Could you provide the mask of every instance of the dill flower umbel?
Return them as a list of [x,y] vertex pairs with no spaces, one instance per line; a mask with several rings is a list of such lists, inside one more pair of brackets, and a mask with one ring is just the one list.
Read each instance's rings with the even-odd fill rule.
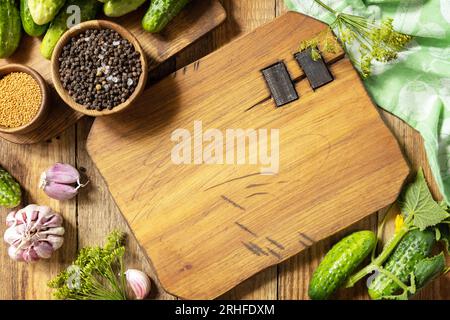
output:
[[[384,63],[397,59],[398,53],[411,41],[412,37],[395,31],[393,27],[393,19],[389,18],[378,23],[367,18],[345,13],[338,12],[327,5],[320,0],[314,0],[316,3],[336,16],[335,20],[329,27],[335,31],[336,35],[353,64],[358,67],[363,78],[370,76],[373,61],[378,61]],[[320,58],[317,47],[320,46],[323,51],[335,53],[335,49],[331,44],[330,37],[335,37],[329,28],[327,32],[320,35],[315,39],[302,42],[300,50],[311,48],[312,58],[316,60]],[[357,55],[349,47],[354,47],[358,48]]]

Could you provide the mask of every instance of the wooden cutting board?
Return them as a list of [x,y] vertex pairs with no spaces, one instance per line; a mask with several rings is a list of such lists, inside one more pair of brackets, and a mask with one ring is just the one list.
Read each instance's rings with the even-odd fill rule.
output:
[[[148,254],[165,289],[172,294],[187,299],[204,299],[215,298],[261,270],[282,261],[395,201],[409,170],[396,141],[381,119],[350,62],[344,58],[342,51],[325,57],[335,80],[314,91],[292,55],[297,52],[300,41],[311,38],[325,28],[324,24],[300,14],[288,13],[163,80],[146,91],[133,110],[122,115],[98,119],[94,123],[88,141],[88,151],[107,183],[111,192],[139,242]],[[203,132],[210,129],[279,129],[279,172],[274,175],[261,175],[260,165],[174,164],[170,155],[176,143],[171,140],[172,133],[184,128],[192,134],[195,120],[202,120]],[[279,61],[284,61],[300,96],[298,100],[277,109],[260,70]],[[193,155],[200,150],[201,143],[193,147]]]
[[[141,26],[142,17],[147,9],[147,5],[132,13],[117,19],[108,19],[117,22],[132,32],[137,38],[149,58],[150,69],[152,69],[204,35],[223,22],[227,16],[224,9],[218,0],[196,0],[187,6],[167,27],[161,34],[155,35],[145,32]],[[52,108],[46,122],[38,129],[25,134],[6,134],[0,133],[0,137],[19,144],[30,144],[45,141],[57,135],[78,121],[84,115],[69,108],[59,97],[53,87],[51,77],[51,62],[43,58],[39,51],[41,39],[24,36],[21,42],[21,46],[10,59],[0,59],[0,66],[11,63],[26,64],[39,72],[50,85],[52,93]]]

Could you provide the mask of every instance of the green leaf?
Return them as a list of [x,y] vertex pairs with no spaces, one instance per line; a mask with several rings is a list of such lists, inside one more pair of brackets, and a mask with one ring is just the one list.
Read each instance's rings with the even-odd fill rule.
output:
[[412,216],[412,223],[422,231],[428,227],[437,225],[438,224],[450,216],[442,206],[434,200],[426,182],[422,169],[419,169],[416,180],[408,186],[404,192],[400,205],[402,213],[407,217]]
[[443,209],[447,211],[449,208],[446,202],[446,201],[443,200],[439,202],[439,204],[441,207]]

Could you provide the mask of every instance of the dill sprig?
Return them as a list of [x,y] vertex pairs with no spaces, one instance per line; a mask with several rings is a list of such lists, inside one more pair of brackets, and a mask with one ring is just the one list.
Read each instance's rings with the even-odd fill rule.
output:
[[86,247],[82,249],[71,267],[61,273],[48,284],[50,288],[56,289],[53,296],[58,299],[69,300],[127,300],[126,280],[124,270],[123,258],[125,251],[123,244],[124,240],[124,234],[118,231],[114,231],[107,237],[106,244],[102,247]]
[[[327,5],[320,0],[314,0],[316,3],[336,16],[335,21],[330,25],[330,29],[326,32],[326,36],[320,35],[315,39],[302,42],[300,49],[311,48],[311,53],[314,60],[320,59],[320,55],[317,49],[319,45],[322,51],[336,53],[335,48],[330,46],[331,40],[335,40],[339,39],[343,47],[353,64],[358,67],[363,78],[367,78],[371,73],[371,68],[374,61],[385,63],[397,59],[398,53],[411,41],[412,37],[408,35],[395,31],[393,27],[393,19],[389,18],[384,20],[379,23],[376,23],[367,18],[345,13],[338,12]],[[350,47],[357,46],[359,55],[355,55]],[[331,29],[335,30],[337,38],[332,34]]]

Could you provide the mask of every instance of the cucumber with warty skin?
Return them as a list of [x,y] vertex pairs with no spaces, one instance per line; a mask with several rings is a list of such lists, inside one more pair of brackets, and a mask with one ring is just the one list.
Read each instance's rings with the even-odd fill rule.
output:
[[446,260],[444,255],[445,254],[441,253],[431,258],[426,258],[419,262],[415,267],[414,271],[416,287],[418,290],[424,287],[432,281],[439,276],[444,273],[446,266]]
[[142,21],[142,25],[145,30],[152,33],[157,33],[163,30],[166,26],[191,0],[153,0],[147,12]]
[[327,299],[339,288],[344,284],[347,279],[372,251],[376,245],[377,239],[376,235],[371,231],[360,231],[352,234],[346,237],[333,246],[331,250],[326,255],[314,273],[310,282],[308,294],[311,299],[316,300],[323,300]]
[[71,13],[67,13],[67,8],[72,5],[76,5],[79,6],[81,15],[80,18],[81,22],[91,20],[95,18],[101,6],[100,2],[96,0],[69,0],[67,3],[51,24],[45,35],[41,44],[40,51],[43,56],[47,59],[51,58],[53,51],[57,43],[64,33],[68,30],[67,23],[67,19],[70,17]]
[[[429,256],[433,247],[436,242],[434,232],[430,230],[421,231],[419,230],[412,230],[405,235],[384,264],[383,268],[398,278],[402,283],[409,284],[411,275],[415,270],[416,265],[421,261]],[[373,299],[383,299],[383,297],[390,296],[400,293],[401,289],[399,285],[396,282],[385,275],[380,273],[373,280],[369,286],[369,296]]]
[[130,0],[126,1],[120,0],[109,0],[104,4],[104,8],[103,9],[106,16],[111,17],[119,17],[127,14],[137,9],[147,1],[148,0]]
[[10,56],[15,52],[19,45],[21,37],[21,23],[19,11],[15,4],[15,0],[2,0],[0,3],[0,58],[6,58]]
[[8,208],[12,208],[16,207],[20,204],[21,200],[21,190],[20,186],[14,178],[4,169],[0,166],[0,206]]
[[64,6],[65,0],[28,0],[28,6],[32,17],[34,22],[39,25],[44,25],[52,21],[56,16],[62,7]]
[[31,36],[38,37],[45,33],[48,27],[48,24],[43,25],[39,25],[35,23],[33,19],[29,10],[28,4],[28,0],[20,0],[20,14],[23,28],[26,33]]

